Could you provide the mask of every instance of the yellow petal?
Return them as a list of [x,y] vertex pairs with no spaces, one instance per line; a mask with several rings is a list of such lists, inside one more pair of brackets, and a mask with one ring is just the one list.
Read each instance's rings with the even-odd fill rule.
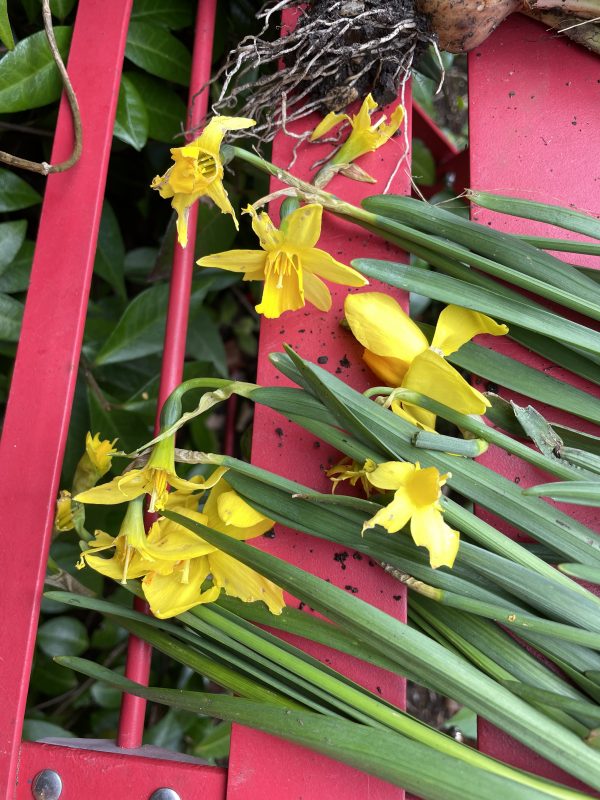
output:
[[133,500],[145,493],[148,489],[149,483],[148,473],[142,469],[133,469],[123,475],[117,477],[109,482],[92,488],[77,495],[74,499],[79,502],[94,504],[106,504],[111,505]]
[[199,604],[213,602],[217,599],[220,592],[218,587],[212,586],[202,593],[201,589],[202,585],[208,576],[210,570],[207,555],[190,561],[186,575],[184,564],[170,575],[161,575],[155,572],[148,573],[142,583],[144,594],[154,615],[160,619],[168,618],[184,612]]
[[385,507],[376,513],[374,517],[363,524],[363,531],[378,525],[384,528],[390,533],[395,533],[402,529],[408,522],[415,510],[408,493],[404,488],[400,488],[395,492],[394,499]]
[[266,258],[265,252],[261,250],[232,250],[203,257],[196,262],[199,266],[206,267],[212,267],[234,272],[244,272],[244,278],[248,280],[258,280],[264,278],[264,270]]
[[255,125],[255,120],[248,118],[221,116],[217,116],[211,119],[201,135],[195,140],[191,144],[209,153],[217,160],[220,156],[220,149],[223,137],[227,130],[237,130],[251,127]]
[[412,424],[423,429],[431,432],[435,431],[436,415],[426,410],[414,405],[403,403],[397,400],[393,400],[391,404],[392,411],[396,414]]
[[363,354],[363,359],[369,368],[377,377],[381,379],[384,385],[394,387],[400,387],[408,368],[406,363],[396,358],[377,355],[366,348]]
[[376,292],[351,293],[345,298],[345,315],[353,334],[366,349],[380,356],[393,357],[403,362],[408,366],[417,355],[427,349],[429,344],[425,336],[394,299],[382,293]]
[[390,122],[381,124],[377,129],[382,139],[381,144],[382,144],[394,135],[402,123],[405,113],[403,106],[399,103],[390,116]]
[[[255,306],[257,313],[262,314],[267,318],[277,318],[284,312],[290,310],[296,310],[304,306],[304,296],[302,274],[300,270],[290,269],[284,274],[270,267],[267,263],[266,276],[261,303]],[[269,256],[274,255],[270,252]]]
[[176,225],[179,245],[184,248],[187,246],[188,236],[188,229],[189,209],[200,195],[196,194],[176,194],[173,198],[171,204],[177,215]]
[[[490,404],[484,396],[470,385],[443,357],[431,350],[427,350],[418,356],[411,365],[402,384],[403,388],[414,390],[451,408],[463,414],[484,414]],[[414,414],[415,407],[404,405]]]
[[[245,540],[262,535],[273,527],[273,522],[262,515],[259,515],[260,519],[249,515],[245,517],[243,513],[243,507],[239,505],[230,497],[224,501],[220,500],[223,496],[235,494],[227,482],[223,479],[210,492],[203,509],[208,519],[207,526],[238,540]],[[225,510],[230,507],[235,512],[236,520],[228,524],[221,514],[221,509]],[[242,521],[252,524],[239,525],[238,512],[242,508]],[[252,515],[259,513],[252,509]],[[243,503],[242,498],[237,498]]]
[[331,282],[347,286],[360,287],[368,285],[368,280],[357,271],[337,261],[328,252],[315,248],[302,251],[300,255],[302,269],[322,277]]
[[459,533],[448,526],[444,521],[441,511],[434,505],[414,512],[411,522],[411,535],[417,545],[426,547],[429,551],[431,568],[436,568],[443,566],[452,567],[459,548]]
[[225,590],[227,595],[239,598],[245,602],[264,601],[272,613],[277,615],[281,613],[285,605],[281,588],[247,566],[221,551],[217,551],[207,557],[215,585]]
[[284,237],[284,243],[296,249],[309,248],[314,248],[320,236],[321,230],[323,207],[319,204],[309,204],[296,209],[283,219],[280,226],[280,230]]
[[[235,491],[231,491],[221,493],[217,500],[217,507],[219,516],[226,525],[246,529],[265,521],[264,515],[257,511],[239,496]],[[271,527],[274,523],[270,521]]]
[[331,295],[327,286],[315,275],[309,272],[305,272],[303,276],[303,280],[305,299],[321,311],[326,312],[330,310],[332,303]]
[[371,124],[371,113],[379,106],[370,93],[369,93],[364,100],[358,113],[353,118],[353,127],[358,128],[368,128]]
[[496,323],[493,319],[486,315],[454,305],[449,305],[440,314],[431,346],[441,351],[446,355],[453,353],[475,336],[481,334],[490,334],[494,336],[505,335],[508,331],[508,326]]
[[253,206],[249,205],[242,212],[251,215],[252,221],[252,228],[259,240],[261,247],[268,252],[278,249],[282,246],[284,240],[284,236],[276,227],[266,212],[257,213]]
[[375,469],[371,471],[367,471],[367,478],[372,485],[378,488],[386,490],[395,490],[406,484],[417,468],[413,464],[406,462],[391,461],[378,464]]
[[[193,559],[208,554],[216,549],[196,534],[173,521],[164,519],[152,526],[148,534],[146,542],[142,548],[138,548],[142,555],[157,561],[170,561],[174,562]],[[203,513],[182,509],[177,512],[189,519],[207,526],[208,519]]]
[[310,137],[310,141],[314,141],[322,137],[343,121],[345,120],[350,121],[349,115],[338,113],[330,111],[316,127],[313,131]]
[[415,506],[419,508],[431,506],[436,504],[441,494],[441,477],[439,471],[434,467],[422,469],[417,466],[415,470],[409,479],[407,486],[411,499]]
[[206,188],[205,194],[209,196],[221,211],[231,215],[237,230],[239,230],[239,224],[233,208],[231,204],[227,193],[220,179],[214,179]]

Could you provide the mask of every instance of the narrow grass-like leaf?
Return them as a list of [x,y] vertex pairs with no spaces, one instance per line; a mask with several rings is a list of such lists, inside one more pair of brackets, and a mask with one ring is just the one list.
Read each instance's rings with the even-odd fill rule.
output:
[[423,273],[420,269],[388,261],[359,258],[352,261],[352,265],[366,276],[403,290],[413,291],[439,301],[457,305],[487,314],[498,320],[518,325],[557,340],[600,355],[600,334],[587,327],[571,321],[552,312],[528,304],[525,299],[508,301],[502,294],[478,287],[450,277],[430,272]]
[[523,490],[523,494],[528,496],[547,497],[561,502],[596,507],[600,506],[600,481],[570,481],[568,482],[559,482],[537,485]]
[[522,241],[516,236],[501,232],[460,217],[439,207],[408,197],[396,195],[382,195],[366,198],[361,205],[367,210],[426,232],[463,245],[471,250],[493,259],[507,266],[566,290],[576,292],[585,299],[585,292],[591,292],[591,296],[598,296],[598,288],[591,279],[581,274],[572,266]]
[[266,704],[228,696],[142,686],[90,661],[66,657],[57,660],[63,665],[132,694],[160,703],[205,715],[230,720],[292,741],[415,792],[427,800],[495,800],[503,796],[516,800],[542,800],[548,796],[582,798],[581,794],[547,784],[547,790],[535,789],[494,775],[490,775],[393,732],[376,730],[359,724],[325,717],[312,712],[288,711]]
[[525,683],[506,680],[508,681],[501,681],[508,689],[529,702],[541,703],[561,709],[571,713],[576,713],[587,716],[591,720],[597,724],[600,723],[600,707],[588,702],[580,700],[575,700],[556,693],[530,686]]
[[477,670],[464,663],[435,643],[376,608],[345,592],[341,589],[273,556],[169,511],[164,511],[166,517],[191,530],[216,547],[267,577],[332,620],[354,632],[388,655],[398,654],[412,665],[413,671],[421,670],[425,684],[444,692],[477,711],[534,750],[596,788],[600,788],[600,756],[593,754],[574,735],[525,704]]
[[600,221],[592,216],[570,208],[485,192],[470,190],[466,191],[466,198],[476,205],[501,213],[547,223],[568,230],[580,233],[600,240]]
[[519,235],[521,240],[540,249],[548,251],[565,252],[600,256],[600,244],[589,242],[583,242],[578,240],[564,239],[557,239],[546,237]]
[[564,573],[580,580],[595,584],[600,585],[600,568],[590,566],[576,563],[563,563],[558,565],[558,569]]

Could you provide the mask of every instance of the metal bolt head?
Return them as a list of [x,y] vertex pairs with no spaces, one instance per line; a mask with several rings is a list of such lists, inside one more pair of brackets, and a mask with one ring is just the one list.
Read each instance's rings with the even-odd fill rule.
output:
[[62,781],[58,773],[51,769],[44,769],[37,774],[33,781],[31,790],[34,800],[58,800],[62,793]]
[[174,790],[170,788],[163,787],[158,789],[153,792],[149,799],[150,800],[181,800],[180,795]]

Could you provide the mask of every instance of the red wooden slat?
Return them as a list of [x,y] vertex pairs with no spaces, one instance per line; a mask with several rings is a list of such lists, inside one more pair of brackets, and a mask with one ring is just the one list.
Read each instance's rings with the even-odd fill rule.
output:
[[[365,800],[400,800],[404,795],[402,790],[302,748],[263,734],[233,725],[227,800],[254,800],[258,797],[280,797],[289,800],[321,800],[324,796]],[[269,353],[282,350],[282,342],[289,343],[304,357],[316,362],[361,390],[373,384],[373,377],[362,363],[362,349],[348,332],[339,328],[347,289],[331,286],[333,301],[331,312],[323,314],[308,304],[304,309],[284,314],[279,320],[261,320],[258,383],[265,385],[283,385],[286,381],[268,362]],[[344,548],[277,526],[275,539],[260,540],[258,545],[350,591],[405,621],[405,588],[371,564],[367,558],[343,552]],[[322,472],[339,459],[339,454],[276,414],[258,405],[255,416],[252,458],[254,463],[318,489],[329,492],[330,484]],[[325,214],[322,237],[317,245],[345,264],[362,255],[402,258],[398,252],[352,225]],[[364,685],[399,704],[404,704],[404,681],[321,646],[310,646],[303,640],[292,641]],[[359,164],[378,180],[377,188],[337,177],[328,187],[356,204],[376,189],[382,191],[406,147],[401,135],[377,152],[364,157]],[[310,179],[309,165],[327,152],[327,146],[304,145],[299,151],[293,174]],[[290,163],[295,140],[280,134],[274,143],[274,161],[283,167]],[[408,166],[405,161],[393,182],[391,192],[409,192]],[[298,133],[315,125],[317,117],[292,128]],[[282,185],[273,181],[272,190]],[[296,606],[297,600],[287,599]]]
[[[168,396],[182,380],[189,311],[189,302],[194,264],[194,244],[196,237],[198,208],[196,203],[190,211],[188,221],[189,246],[184,249],[176,242],[175,247],[165,334],[165,340],[158,397],[155,433],[160,429],[159,412]],[[187,131],[199,126],[206,114],[209,96],[207,87],[200,95],[200,91],[210,78],[216,9],[216,0],[200,0],[197,13],[188,105]],[[124,695],[119,726],[118,742],[123,747],[136,747],[141,744],[146,704],[145,699],[131,695]],[[126,674],[130,679],[147,684],[151,659],[151,649],[146,643],[134,636],[130,636],[127,655]],[[148,607],[143,601],[135,599],[135,607],[141,611],[146,611]]]
[[[600,94],[600,63],[596,57],[566,40],[545,33],[543,26],[518,16],[509,19],[486,43],[471,54],[469,60],[471,177],[474,188],[563,205],[573,204],[583,210],[599,213],[600,162],[600,130],[597,125]],[[479,731],[480,749],[518,766],[578,785],[558,770],[486,723],[481,723]],[[559,379],[598,394],[598,388],[549,363],[512,342],[494,339],[493,347]],[[548,481],[545,474],[491,447],[484,460],[497,471],[525,486]],[[540,235],[557,235],[557,229],[480,210],[473,215],[478,221],[503,230]],[[581,429],[591,427],[583,421],[534,403],[550,420],[565,422]],[[577,510],[577,518],[589,525],[597,524],[596,510],[588,508]],[[585,263],[585,258],[568,256],[570,260]],[[559,232],[560,237],[568,238],[568,232]],[[516,396],[516,401],[528,402]]]
[[32,800],[31,784],[37,774],[44,769],[52,769],[59,774],[64,786],[59,800],[148,800],[153,792],[160,788],[170,788],[177,792],[182,800],[220,800],[225,797],[226,769],[138,755],[115,753],[38,743],[24,742],[21,746],[16,794],[11,796],[18,800]]
[[[0,658],[0,682],[5,691],[0,711],[0,798],[13,797],[17,756],[54,508],[75,383],[102,204],[131,0],[88,0],[79,6],[68,67],[79,100],[83,125],[83,155],[73,170],[48,177],[32,274],[0,450],[0,500],[3,528],[0,540],[0,585],[2,589],[2,630],[3,654]],[[72,125],[69,107],[62,101],[51,161],[57,162],[68,156],[72,146]]]

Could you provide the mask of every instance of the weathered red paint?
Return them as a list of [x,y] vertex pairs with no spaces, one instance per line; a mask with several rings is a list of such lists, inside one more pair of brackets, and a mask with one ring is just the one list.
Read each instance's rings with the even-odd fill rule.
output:
[[[190,245],[183,249],[176,241],[174,253],[157,408],[155,434],[160,428],[159,413],[166,399],[182,380],[189,312],[189,303],[194,265],[194,244],[197,230],[198,208],[196,203],[190,211],[188,219],[188,236]],[[197,13],[188,105],[187,130],[193,130],[200,125],[206,114],[209,96],[207,84],[211,74],[212,50],[216,10],[216,0],[200,0]],[[142,740],[146,702],[143,698],[124,694],[119,725],[118,742],[120,746],[130,748],[139,746]],[[151,659],[151,649],[147,643],[132,635],[129,640],[126,668],[126,676],[137,682],[148,684]],[[148,611],[147,604],[136,598],[135,606],[138,611]]]
[[[564,205],[574,204],[577,208],[599,214],[599,178],[600,130],[597,124],[597,110],[600,97],[600,69],[597,57],[568,41],[547,33],[541,25],[517,16],[511,18],[469,58],[471,175],[473,188]],[[488,724],[481,723],[478,743],[482,750],[516,765],[577,786],[581,785]],[[598,394],[598,388],[547,362],[513,342],[495,339],[484,343],[564,381]],[[525,486],[548,481],[545,474],[491,446],[484,459],[493,469]],[[569,232],[478,209],[473,216],[480,222],[507,231],[568,238]],[[585,422],[548,408],[549,418],[581,429],[590,427]],[[594,508],[578,508],[577,519],[593,527],[599,523]],[[584,264],[586,258],[569,256],[569,260]],[[517,402],[528,403],[525,399],[512,394]],[[537,402],[536,406],[545,415],[546,409]]]
[[41,743],[24,742],[21,746],[16,794],[11,795],[16,800],[32,800],[31,785],[36,775],[43,769],[54,769],[61,777],[63,788],[60,800],[148,800],[153,792],[160,788],[170,788],[177,792],[182,800],[224,800],[227,773],[225,769],[193,763],[131,753],[107,752]]
[[[24,318],[5,421],[0,452],[0,500],[3,532],[0,538],[0,585],[2,589],[1,640],[5,646],[0,662],[0,681],[4,695],[0,710],[0,798],[13,798],[16,764],[55,503],[77,371],[106,178],[131,0],[88,0],[79,6],[68,66],[79,101],[83,126],[83,154],[75,168],[48,178]],[[72,149],[72,125],[70,111],[63,99],[60,110],[51,162],[65,159]]]

